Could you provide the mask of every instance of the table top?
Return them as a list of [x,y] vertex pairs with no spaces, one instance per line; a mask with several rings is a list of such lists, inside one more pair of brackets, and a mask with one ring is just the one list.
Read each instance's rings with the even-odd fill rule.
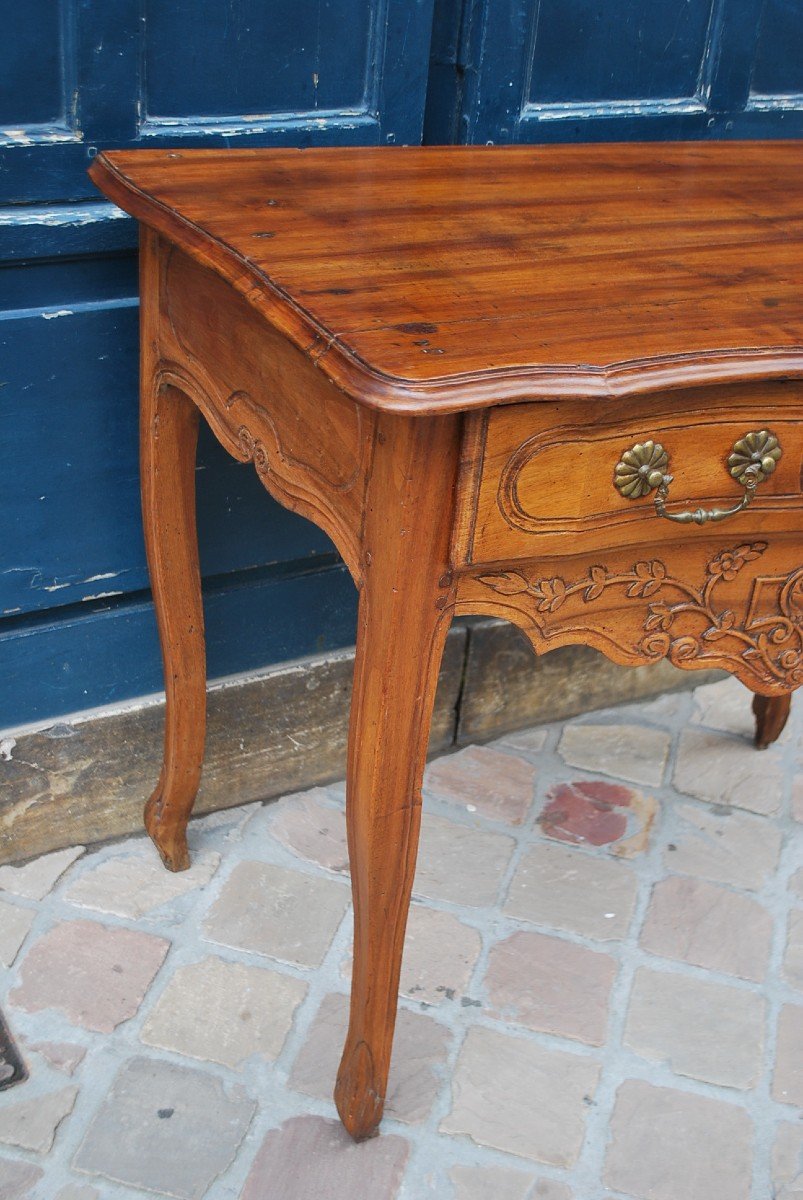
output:
[[803,375],[803,141],[567,145],[531,147],[333,148],[297,150],[146,150],[103,153],[93,162],[92,178],[113,201],[225,277],[344,389],[372,407],[419,413],[461,410],[504,402],[568,395],[594,398],[726,380]]

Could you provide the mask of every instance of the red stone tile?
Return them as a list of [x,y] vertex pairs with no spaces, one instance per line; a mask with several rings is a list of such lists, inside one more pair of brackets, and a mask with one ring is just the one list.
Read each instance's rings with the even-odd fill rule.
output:
[[598,781],[575,781],[554,786],[548,794],[548,801],[539,818],[539,823],[547,836],[570,843],[587,843],[597,846],[606,845],[619,840],[627,833],[628,820],[626,810],[630,805],[634,795],[633,791],[625,786]]

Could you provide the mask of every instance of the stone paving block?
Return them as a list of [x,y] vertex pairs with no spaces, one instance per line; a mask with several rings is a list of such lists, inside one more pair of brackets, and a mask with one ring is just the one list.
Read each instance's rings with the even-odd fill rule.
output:
[[801,1200],[803,1196],[803,1123],[798,1122],[781,1124],[778,1130],[772,1156],[772,1182],[775,1190],[773,1194],[776,1200]]
[[281,800],[270,826],[271,835],[297,855],[330,870],[343,874],[348,874],[349,864],[345,816],[343,809],[326,802],[328,794],[325,788],[315,788],[305,793]]
[[239,862],[203,921],[204,937],[208,940],[229,947],[251,951],[282,960],[307,966],[319,966],[349,905],[350,893],[345,884],[277,866],[253,861]]
[[765,819],[730,809],[704,810],[689,804],[679,803],[672,808],[682,828],[665,852],[665,865],[669,871],[692,875],[735,886],[758,890],[773,876],[778,864],[782,839],[777,827]]
[[61,921],[35,942],[22,962],[19,986],[10,993],[11,1003],[29,1012],[52,1008],[62,1011],[72,1023],[97,1032],[108,1033],[135,1014],[167,954],[170,943],[163,938],[133,930],[109,927],[93,921]]
[[671,741],[670,736],[662,730],[636,725],[568,724],[565,727],[558,746],[559,753],[565,762],[574,767],[643,785],[658,786],[662,783]]
[[692,878],[671,877],[659,882],[654,888],[641,936],[641,947],[657,955],[758,982],[765,979],[772,938],[772,920],[770,914],[756,901],[705,881]]
[[614,940],[625,936],[632,918],[638,885],[634,872],[622,863],[595,857],[558,845],[543,844],[534,846],[524,855],[515,873],[504,909],[511,916],[602,940]]
[[788,983],[799,990],[803,991],[803,910],[792,910],[789,915],[789,921],[783,969],[784,976]]
[[257,1154],[239,1200],[348,1200],[396,1200],[409,1152],[409,1142],[395,1134],[388,1133],[356,1145],[338,1122],[315,1116],[302,1116],[289,1119],[279,1128],[268,1132]]
[[749,1200],[751,1189],[751,1154],[753,1130],[749,1115],[737,1106],[674,1089],[656,1087],[643,1081],[627,1080],[619,1089],[611,1125],[610,1142],[603,1177],[606,1186],[642,1200]]
[[785,1005],[779,1014],[775,1070],[772,1085],[772,1096],[780,1102],[803,1107],[803,1006],[793,1005]]
[[760,1077],[764,1042],[765,1003],[762,997],[746,990],[710,980],[642,968],[637,971],[631,996],[624,1038],[625,1044],[646,1059],[667,1063],[675,1073],[714,1084],[743,1089],[753,1087]]
[[803,775],[799,775],[793,780],[791,798],[791,809],[793,818],[799,822],[803,822]]
[[747,742],[700,729],[686,729],[681,733],[673,778],[674,785],[681,793],[714,804],[727,804],[762,815],[773,815],[780,810],[783,792],[783,778],[780,749],[776,746],[759,753]]
[[521,757],[484,746],[471,746],[453,754],[439,758],[427,767],[424,779],[424,790],[440,799],[480,813],[490,819],[514,825],[522,824],[532,805],[537,772],[533,764]]
[[192,835],[204,834],[210,831],[227,830],[226,840],[233,834],[241,832],[251,819],[264,808],[263,801],[254,801],[237,807],[220,810],[207,813],[202,816],[193,817],[189,828]]
[[803,897],[803,867],[800,867],[791,878],[790,883],[790,887],[793,893]]
[[[520,1171],[496,1166],[469,1166],[457,1165],[450,1170],[450,1178],[454,1185],[453,1200],[530,1200],[533,1177]],[[556,1200],[560,1193],[555,1193]]]
[[419,853],[413,888],[416,895],[471,906],[489,906],[496,902],[500,886],[515,845],[514,840],[508,835],[471,828],[434,815],[425,811],[423,815]]
[[559,1182],[551,1180],[539,1180],[527,1200],[573,1200],[574,1193],[565,1185]]
[[[78,1092],[77,1087],[69,1086],[54,1092],[22,1098],[16,1089],[0,1095],[0,1143],[42,1153],[49,1151],[61,1122],[72,1112]],[[27,1089],[23,1084],[23,1097]]]
[[470,1136],[475,1142],[558,1167],[572,1167],[579,1154],[584,1136],[587,1107],[592,1102],[599,1075],[599,1064],[590,1058],[547,1049],[534,1042],[481,1027],[470,1027],[453,1072],[451,1111],[443,1119],[439,1128],[444,1132]]
[[[407,1123],[420,1122],[427,1117],[437,1094],[451,1036],[445,1027],[425,1014],[400,1009],[398,1013],[385,1109],[387,1115]],[[348,1023],[348,997],[337,992],[324,997],[290,1073],[289,1086],[304,1094],[331,1101]]]
[[[401,994],[417,1001],[432,1005],[453,1001],[459,1003],[464,997],[481,948],[481,934],[450,913],[413,904],[410,908],[406,932],[399,989]],[[350,954],[343,962],[342,978],[351,979],[352,959]]]
[[647,848],[651,828],[657,812],[657,805],[653,797],[647,797],[624,785],[600,781],[578,781],[557,783],[548,791],[546,803],[539,817],[539,823],[545,835],[553,839],[575,844],[610,845],[614,853],[623,857],[631,857]]
[[565,1184],[553,1180],[541,1179],[534,1182],[532,1177],[516,1170],[493,1166],[485,1167],[460,1165],[453,1168],[449,1175],[455,1185],[454,1200],[572,1200],[572,1194]]
[[610,955],[585,948],[559,938],[526,931],[518,931],[492,947],[485,979],[492,1015],[540,1031],[575,1039],[593,1045],[605,1044],[609,998],[618,965]]
[[736,735],[752,743],[755,727],[750,694],[740,682],[732,676],[723,680],[696,688],[693,695],[694,703],[690,724],[702,725],[711,729]]
[[545,834],[554,839],[576,844],[585,843],[596,846],[607,845],[623,837],[627,829],[627,809],[635,793],[627,786],[607,782],[578,780],[554,785],[548,791],[545,805],[537,821]]
[[188,871],[170,872],[162,864],[157,852],[150,842],[142,838],[134,849],[91,866],[86,865],[81,875],[70,885],[64,897],[70,904],[135,920],[191,891],[202,889],[212,878],[220,862],[220,854],[208,851],[195,855]]
[[86,1055],[86,1047],[72,1043],[37,1042],[29,1044],[29,1049],[33,1052],[38,1054],[51,1066],[71,1077]]
[[30,1163],[0,1157],[0,1200],[29,1200],[33,1195],[33,1189],[38,1181],[42,1178],[43,1172],[40,1167]]
[[32,900],[42,900],[52,889],[57,881],[72,864],[83,854],[85,847],[76,846],[39,857],[22,866],[3,865],[0,869],[0,889],[20,897]]
[[142,1042],[202,1060],[217,1062],[236,1069],[253,1055],[273,1061],[280,1052],[291,1026],[296,1008],[306,994],[306,984],[297,979],[265,969],[209,957],[201,961],[177,969],[144,1024],[140,1035]]
[[[638,723],[644,721],[663,726],[672,724],[686,708],[690,695],[684,686],[680,691],[665,692],[652,699],[616,706],[615,715],[625,722],[635,718]],[[673,681],[676,685],[679,677],[688,683],[689,675],[681,676],[679,671],[675,668]]]
[[73,1160],[74,1168],[91,1175],[99,1175],[133,1187],[186,1200],[201,1200],[215,1179],[230,1165],[255,1113],[256,1104],[240,1085],[225,1087],[218,1079],[201,1070],[143,1058],[134,1058],[125,1063],[118,1073],[107,1096],[103,1099]]
[[542,727],[516,730],[503,734],[501,738],[490,744],[504,751],[510,749],[535,754],[540,753],[545,747],[548,735],[547,730]]
[[0,898],[0,966],[7,968],[11,967],[32,925],[36,915],[34,911],[12,904]]
[[401,972],[400,990],[403,995],[432,1005],[463,998],[481,949],[481,934],[451,914],[414,904],[410,907]]
[[54,1200],[101,1200],[101,1194],[97,1189],[90,1185],[78,1184],[69,1184],[60,1191]]

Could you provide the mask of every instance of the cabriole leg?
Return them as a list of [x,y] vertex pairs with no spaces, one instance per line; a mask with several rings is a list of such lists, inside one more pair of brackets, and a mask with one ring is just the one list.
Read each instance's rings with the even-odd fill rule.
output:
[[346,1128],[357,1141],[375,1133],[383,1112],[395,1021],[402,951],[416,859],[421,811],[420,792],[439,668],[453,604],[453,586],[448,570],[448,544],[455,440],[451,421],[408,421],[395,417],[386,421],[386,437],[380,440],[371,487],[364,545],[364,580],[361,594],[347,772],[347,815],[355,926],[350,1023],[335,1090],[336,1105]]
[[205,646],[195,514],[195,462],[199,412],[191,400],[176,388],[153,386],[142,400],[141,484],[147,557],[163,658],[166,698],[163,766],[157,787],[145,807],[145,826],[168,869],[179,872],[190,866],[185,831],[200,782],[205,736]]
[[756,693],[753,697],[752,709],[756,719],[755,745],[760,749],[765,749],[779,738],[786,724],[790,713],[791,703],[791,693],[784,695],[767,697]]

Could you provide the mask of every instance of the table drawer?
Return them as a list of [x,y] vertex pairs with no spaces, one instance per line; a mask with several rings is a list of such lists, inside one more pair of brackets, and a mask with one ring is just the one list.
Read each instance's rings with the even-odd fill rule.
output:
[[[753,465],[751,452],[756,451],[757,482],[749,506],[725,518],[729,535],[791,533],[801,528],[803,444],[803,384],[786,381],[672,392],[602,403],[567,401],[500,406],[468,420],[454,554],[456,565],[507,561],[525,557],[590,553],[633,546],[651,547],[709,536],[715,523],[692,516],[697,510],[732,509],[745,497],[743,468]],[[685,512],[684,525],[657,513],[655,503],[659,478],[671,474],[664,511],[675,518]],[[746,435],[766,432],[772,437],[744,440]]]

